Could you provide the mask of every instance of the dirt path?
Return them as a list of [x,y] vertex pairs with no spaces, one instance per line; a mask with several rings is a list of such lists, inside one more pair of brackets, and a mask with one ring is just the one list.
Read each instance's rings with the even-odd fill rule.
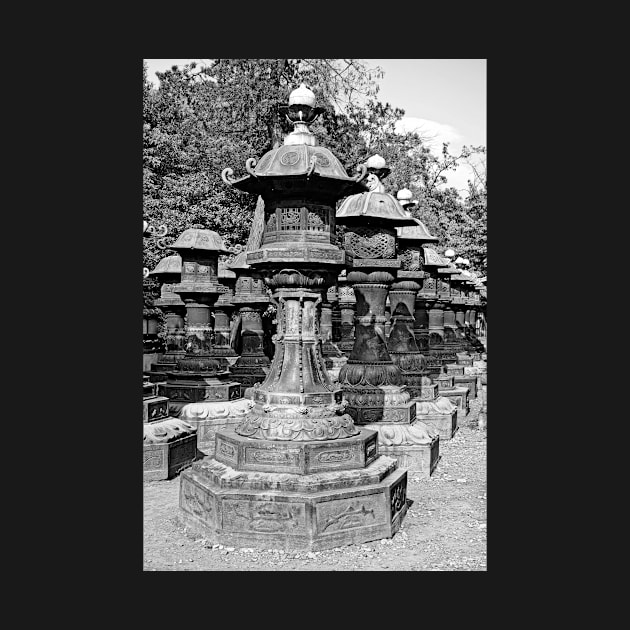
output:
[[145,482],[144,487],[144,570],[230,571],[251,570],[377,571],[381,570],[420,571],[486,571],[486,431],[477,429],[477,418],[481,402],[479,397],[471,401],[470,413],[459,420],[460,428],[453,440],[440,442],[441,459],[431,479],[421,479],[409,474],[407,495],[413,502],[399,532],[391,539],[312,553],[269,550],[263,551],[225,547],[186,532],[177,521],[178,507],[179,477],[169,481]]

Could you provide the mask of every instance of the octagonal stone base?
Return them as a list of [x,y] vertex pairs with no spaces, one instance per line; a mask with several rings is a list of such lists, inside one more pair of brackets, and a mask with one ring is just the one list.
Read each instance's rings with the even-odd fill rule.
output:
[[238,471],[211,458],[205,458],[182,473],[180,484],[180,517],[182,522],[192,530],[226,545],[293,550],[320,550],[392,537],[399,528],[407,509],[406,494],[407,472],[396,468],[396,462],[392,458],[381,456],[362,470],[338,471],[305,475],[281,473]]
[[399,466],[420,477],[430,477],[433,473],[440,458],[439,453],[439,435],[435,435],[431,444],[423,445],[379,446],[379,454],[395,458]]
[[143,477],[145,481],[154,480],[164,480],[172,478],[191,465],[197,457],[197,439],[195,434],[190,434],[172,442],[155,444],[143,444]]
[[454,409],[450,414],[446,413],[442,414],[431,414],[419,415],[418,418],[424,423],[430,426],[436,430],[441,440],[450,440],[458,429],[458,425],[457,418],[458,410]]
[[468,414],[469,410],[469,391],[468,387],[452,387],[454,388],[440,390],[440,396],[447,398],[458,408],[460,415],[464,416]]

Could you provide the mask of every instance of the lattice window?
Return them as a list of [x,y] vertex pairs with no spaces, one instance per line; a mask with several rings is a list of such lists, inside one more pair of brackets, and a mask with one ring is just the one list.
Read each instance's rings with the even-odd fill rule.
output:
[[328,231],[329,227],[326,223],[323,211],[319,210],[308,210],[308,219],[307,224],[309,230],[320,231]]
[[436,279],[431,277],[429,277],[424,279],[423,287],[428,290],[435,290],[436,286]]
[[301,229],[301,216],[302,208],[281,208],[280,225],[280,229],[292,231]]
[[366,227],[359,227],[348,231],[345,236],[345,248],[354,255],[361,258],[392,258],[395,254],[395,239],[394,235],[383,231],[383,229],[378,229]]
[[402,269],[409,271],[421,271],[423,267],[422,262],[420,259],[420,252],[409,249],[405,249],[400,254],[400,258],[402,262]]

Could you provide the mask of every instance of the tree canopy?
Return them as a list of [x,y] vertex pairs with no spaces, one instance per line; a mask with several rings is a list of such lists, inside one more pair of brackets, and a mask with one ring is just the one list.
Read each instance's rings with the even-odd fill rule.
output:
[[[412,211],[440,241],[438,249],[453,248],[482,274],[486,274],[486,193],[484,147],[464,147],[459,155],[451,155],[446,144],[440,157],[432,154],[425,139],[413,132],[397,133],[396,124],[405,114],[404,110],[378,100],[378,80],[384,75],[379,68],[370,69],[361,59],[216,59],[206,66],[192,64],[158,73],[159,85],[155,87],[148,81],[146,63],[143,69],[143,177],[144,219],[154,226],[167,225],[166,245],[171,243],[186,229],[198,223],[221,234],[227,246],[246,243],[257,199],[223,183],[220,172],[229,165],[237,178],[246,174],[245,163],[249,157],[259,157],[281,144],[290,127],[277,108],[287,103],[289,92],[304,81],[314,92],[325,113],[310,127],[319,144],[331,150],[351,175],[358,164],[378,152],[393,170],[383,183],[392,195],[405,186],[410,189],[419,203]],[[475,178],[469,182],[469,195],[464,199],[455,188],[447,186],[446,174],[465,160],[475,165]],[[169,252],[159,249],[155,238],[144,240],[144,265],[151,269]]]

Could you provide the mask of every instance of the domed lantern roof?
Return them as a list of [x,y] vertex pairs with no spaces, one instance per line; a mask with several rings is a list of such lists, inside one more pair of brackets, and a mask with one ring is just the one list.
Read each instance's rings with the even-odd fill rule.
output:
[[386,193],[380,179],[388,174],[390,169],[386,167],[384,159],[377,154],[366,161],[365,166],[369,173],[367,180],[368,191],[347,197],[336,212],[337,223],[346,224],[368,223],[370,218],[380,223],[386,223],[392,226],[401,226],[416,225],[416,221],[409,212],[405,211],[401,204],[393,195]]
[[[271,194],[286,191],[299,194],[307,190],[312,194],[314,189],[337,197],[366,190],[361,181],[367,174],[367,169],[363,166],[356,177],[349,177],[339,161],[330,150],[316,145],[315,137],[306,126],[325,110],[320,107],[315,107],[315,94],[303,84],[289,95],[289,105],[278,108],[294,126],[294,130],[285,137],[283,145],[269,151],[258,161],[254,158],[249,158],[245,165],[248,175],[239,179],[232,179],[233,169],[229,168],[224,169],[221,175],[225,182],[240,190],[265,197]],[[316,180],[318,185],[312,186]]]
[[217,232],[199,227],[193,227],[184,231],[169,248],[175,250],[202,250],[215,252],[223,254],[227,254],[231,253],[226,248],[222,238]]
[[178,254],[174,254],[163,258],[159,261],[155,268],[148,274],[157,276],[170,274],[177,275],[181,275],[182,263],[182,257]]
[[397,227],[397,235],[399,240],[415,241],[419,243],[428,242],[438,242],[439,238],[432,236],[428,231],[423,222],[418,219],[415,219],[416,225],[405,226]]

